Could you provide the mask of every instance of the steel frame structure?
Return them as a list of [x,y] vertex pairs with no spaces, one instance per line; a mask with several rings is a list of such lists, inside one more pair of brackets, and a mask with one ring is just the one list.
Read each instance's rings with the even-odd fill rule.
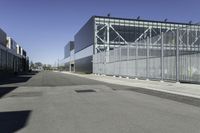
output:
[[[166,63],[172,63],[176,67],[172,70],[171,74],[176,76],[169,77],[169,79],[176,80],[178,83],[180,80],[181,73],[190,73],[188,72],[180,72],[186,70],[189,66],[191,70],[193,67],[191,63],[189,64],[185,63],[186,64],[185,68],[181,68],[181,66],[184,61],[193,60],[191,54],[199,57],[200,51],[200,26],[197,24],[185,24],[157,22],[149,22],[138,20],[125,20],[109,18],[100,18],[96,17],[94,20],[94,47],[94,57],[101,56],[101,61],[99,65],[101,64],[103,74],[106,74],[107,65],[113,62],[110,60],[110,52],[114,52],[114,56],[119,56],[117,60],[113,60],[119,63],[119,69],[124,61],[130,62],[132,60],[130,54],[131,50],[135,49],[135,75],[134,75],[137,79],[138,75],[138,69],[139,67],[138,60],[143,57],[146,61],[146,74],[144,78],[149,79],[150,77],[150,66],[150,58],[160,58],[160,80],[166,80],[165,74],[166,68]],[[127,40],[123,33],[127,27],[131,27],[133,31],[128,32],[138,32],[133,30],[138,27],[143,29],[137,37],[134,36],[132,40]],[[122,53],[122,49],[126,49],[127,53],[125,60],[123,60]],[[175,62],[168,62],[169,58],[173,58],[174,56]],[[129,75],[120,75],[120,71],[125,71],[120,69],[118,76],[131,76]],[[141,51],[145,52],[143,56],[141,56]],[[187,81],[187,76],[192,74],[187,74],[186,79]],[[154,55],[155,51],[158,55]],[[200,74],[200,70],[197,70],[198,72]],[[115,36],[114,38],[109,36]],[[98,72],[93,71],[97,74]],[[119,53],[117,52],[119,49]],[[116,51],[118,55],[116,55]]]
[[[117,20],[110,18],[105,19],[99,18],[95,18],[94,27],[95,32],[94,39],[95,49],[95,53],[97,53],[101,51],[108,51],[111,49],[109,48],[118,47],[124,45],[136,46],[136,44],[140,43],[146,41],[149,37],[149,40],[152,46],[157,44],[159,40],[160,42],[161,40],[161,33],[165,34],[171,32],[175,35],[178,28],[182,33],[181,33],[178,38],[180,42],[179,47],[180,48],[187,49],[188,46],[189,48],[189,38],[188,39],[187,37],[187,42],[184,42],[183,37],[186,33],[188,37],[189,37],[189,32],[193,32],[196,34],[194,35],[195,39],[190,45],[195,46],[193,48],[198,50],[198,46],[194,44],[199,40],[200,36],[198,33],[200,29],[200,26],[198,25],[177,24],[173,24],[173,28],[170,23],[164,24],[166,23],[160,23],[160,26],[158,26],[158,22],[147,22],[145,23],[150,23],[146,25],[142,24],[146,22],[139,21],[133,20]],[[146,28],[144,32],[140,34],[139,38],[138,36],[134,41],[128,41],[113,27],[115,26],[119,26],[138,27],[142,27]],[[111,32],[110,34],[111,29],[116,34],[115,38],[111,40],[110,37]],[[156,33],[157,34],[157,38],[156,40],[152,40],[153,36],[153,32],[154,34]],[[103,31],[103,37],[98,34],[100,32]],[[159,33],[154,29],[159,29]]]

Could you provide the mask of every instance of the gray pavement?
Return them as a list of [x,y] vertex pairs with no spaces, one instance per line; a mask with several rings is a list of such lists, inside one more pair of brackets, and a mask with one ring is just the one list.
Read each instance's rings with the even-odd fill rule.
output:
[[[63,133],[173,133],[200,133],[200,108],[198,107],[171,100],[161,98],[132,91],[123,91],[128,87],[126,86],[114,85],[85,78],[74,75],[66,74],[44,71],[32,76],[28,81],[17,83],[12,83],[0,85],[0,89],[8,87],[14,87],[0,98],[0,133],[9,133],[13,132],[28,133],[56,133],[54,132]],[[78,93],[77,90],[92,90],[96,92],[86,92]]]
[[[60,73],[75,75],[79,77],[83,77],[85,78],[94,80],[102,82],[109,84],[113,84],[121,86],[117,88],[120,90],[125,90],[138,92],[150,95],[156,96],[173,100],[189,104],[194,105],[200,107],[200,85],[198,84],[174,83],[176,82],[165,82],[146,80],[141,80],[130,78],[122,78],[110,76],[103,75],[87,74],[81,74],[66,72],[64,71]],[[122,85],[127,87],[121,87]]]

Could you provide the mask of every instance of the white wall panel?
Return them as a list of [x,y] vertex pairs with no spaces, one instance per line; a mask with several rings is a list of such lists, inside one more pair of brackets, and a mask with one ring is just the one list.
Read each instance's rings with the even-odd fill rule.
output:
[[86,57],[94,55],[93,54],[93,45],[90,46],[76,53],[75,54],[75,60],[80,59]]

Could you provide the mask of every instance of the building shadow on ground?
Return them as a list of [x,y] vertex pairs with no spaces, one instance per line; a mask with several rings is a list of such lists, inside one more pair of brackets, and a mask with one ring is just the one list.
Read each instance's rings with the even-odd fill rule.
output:
[[8,84],[17,83],[22,83],[27,81],[35,75],[38,73],[36,72],[31,72],[29,73],[24,73],[16,75],[2,76],[0,76],[0,85]]
[[0,112],[0,133],[13,133],[18,131],[26,126],[31,114],[31,110],[26,110],[22,111],[14,111],[4,112]]
[[11,92],[17,88],[18,87],[0,87],[0,99],[5,95]]

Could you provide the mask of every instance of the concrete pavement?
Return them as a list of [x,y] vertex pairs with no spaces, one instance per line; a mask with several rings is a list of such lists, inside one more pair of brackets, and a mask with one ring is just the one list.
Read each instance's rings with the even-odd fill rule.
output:
[[[128,89],[126,88],[122,88],[120,89],[126,90],[131,90],[148,94],[150,94],[158,96],[166,96],[166,98],[170,98],[171,96],[171,99],[176,100],[190,104],[198,106],[200,106],[200,85],[196,84],[175,83],[169,82],[152,81],[148,80],[140,80],[123,78],[108,76],[103,75],[87,74],[81,74],[66,72],[60,72],[62,73],[74,75],[81,77],[82,77],[99,81],[112,84],[119,85],[129,86],[129,87]],[[137,87],[139,89],[133,89]],[[134,87],[132,88],[130,88],[130,87]]]
[[[44,71],[35,75],[26,82],[18,84],[17,88],[4,95],[0,100],[0,132],[3,133],[17,132],[22,133],[56,133],[54,132],[63,133],[132,133],[173,133],[171,132],[180,133],[200,133],[200,108],[198,107],[178,102],[149,95],[139,93],[132,91],[123,91],[127,86],[118,86],[68,74],[56,73]],[[96,92],[89,92],[77,93],[77,90],[92,90]],[[5,87],[6,85],[0,86],[0,87],[1,88]],[[7,84],[7,85],[12,86],[12,84]],[[119,91],[115,91],[116,88]]]

